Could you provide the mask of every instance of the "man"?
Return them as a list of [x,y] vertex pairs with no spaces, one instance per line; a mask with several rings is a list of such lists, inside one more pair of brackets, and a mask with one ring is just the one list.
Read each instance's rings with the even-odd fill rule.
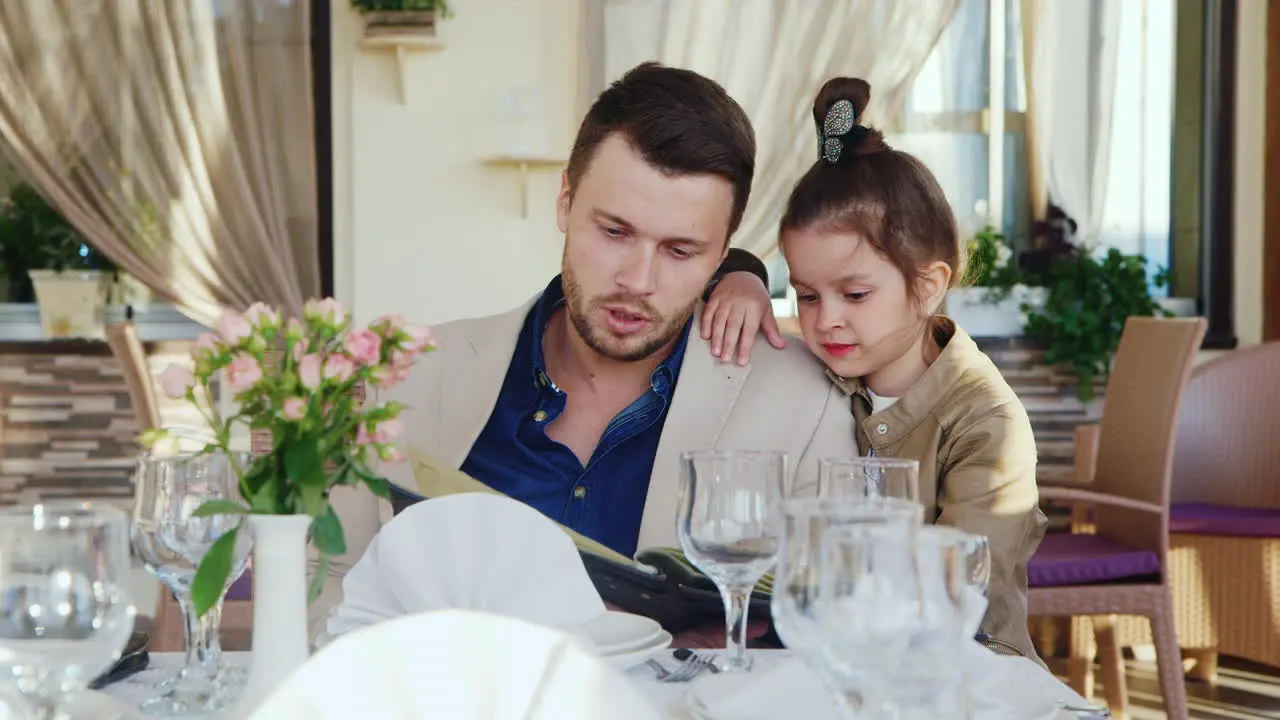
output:
[[[692,317],[745,211],[753,177],[755,142],[747,116],[719,85],[692,72],[646,63],[633,70],[599,96],[580,127],[557,199],[557,220],[565,239],[561,274],[528,304],[504,315],[448,323],[432,330],[438,350],[428,355],[399,392],[407,434],[405,442],[628,557],[641,547],[674,546],[680,452],[704,448],[771,449],[789,452],[794,472],[814,474],[817,457],[850,453],[854,431],[847,402],[824,375],[822,366],[798,343],[753,352],[749,365],[719,364],[706,337],[691,331]],[[348,555],[335,561],[325,596],[311,608],[315,624],[339,598],[339,577],[356,561],[390,511],[367,491],[338,488],[331,497],[346,529]],[[385,468],[393,484],[408,493],[417,492],[410,467]]]

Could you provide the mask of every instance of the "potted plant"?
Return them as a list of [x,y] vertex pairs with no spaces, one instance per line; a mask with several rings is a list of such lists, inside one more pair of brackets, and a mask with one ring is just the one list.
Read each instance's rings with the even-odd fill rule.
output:
[[90,246],[79,232],[28,183],[18,183],[0,207],[0,252],[8,278],[10,297],[17,302],[29,302],[34,298],[38,305],[45,336],[51,338],[82,337],[101,337],[104,312],[110,290],[118,278],[118,271],[112,262]]
[[1025,276],[1020,270],[1013,251],[1004,235],[987,224],[967,244],[967,271],[970,281],[967,286],[954,288],[948,291],[946,305],[948,315],[972,337],[1007,337],[1022,334],[1023,303],[1038,304],[1044,301],[1044,288],[1028,287]]
[[[335,486],[364,486],[380,497],[389,497],[389,483],[372,469],[376,463],[401,459],[393,443],[402,430],[399,403],[362,403],[358,387],[387,390],[405,379],[420,355],[433,349],[428,328],[406,324],[401,316],[386,316],[360,327],[336,300],[308,301],[300,318],[283,320],[277,310],[257,302],[242,314],[228,311],[218,320],[216,332],[199,337],[189,365],[170,365],[158,378],[166,396],[189,401],[207,421],[215,438],[203,451],[231,454],[231,440],[236,424],[270,433],[270,445],[243,465],[233,462],[241,498],[211,501],[197,509],[196,515],[237,514],[245,523],[214,541],[198,565],[192,584],[192,599],[199,616],[214,606],[226,587],[238,533],[253,533],[254,660],[240,710],[233,717],[243,717],[307,657],[306,603],[320,594],[330,557],[347,552],[342,525],[328,498]],[[237,410],[224,418],[209,386],[217,374],[233,394]],[[173,438],[163,430],[146,433],[141,442],[152,449],[171,447]],[[305,575],[306,543],[317,549],[320,565],[308,589]]]
[[1107,375],[1127,318],[1131,316],[1165,316],[1170,315],[1151,294],[1151,287],[1164,287],[1169,277],[1162,269],[1149,284],[1145,256],[1125,255],[1114,247],[1099,256],[1082,249],[1053,263],[1047,274],[1047,296],[1040,306],[1024,303],[1026,336],[1044,348],[1046,362],[1069,365],[1077,380],[1076,393],[1081,402],[1090,402],[1096,394],[1095,382]]
[[449,18],[452,14],[446,0],[351,0],[351,4],[365,19],[365,37],[386,36],[416,36],[435,37],[437,20]]

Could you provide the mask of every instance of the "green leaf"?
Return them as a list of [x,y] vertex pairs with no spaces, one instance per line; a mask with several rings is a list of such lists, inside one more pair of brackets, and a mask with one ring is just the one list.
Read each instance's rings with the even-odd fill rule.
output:
[[383,479],[371,470],[363,461],[353,458],[351,462],[352,469],[360,478],[366,482],[381,480]]
[[330,505],[325,511],[311,522],[310,533],[312,543],[322,555],[342,555],[346,553],[346,547],[344,533],[340,520]]
[[239,515],[247,514],[249,510],[236,502],[226,499],[215,499],[204,502],[192,515],[192,517],[206,517],[218,515],[241,514]]
[[277,477],[268,476],[255,493],[251,500],[251,507],[253,512],[263,514],[282,514],[277,506],[279,481]]
[[327,506],[327,501],[325,495],[325,485],[311,483],[309,484],[299,484],[295,486],[302,503],[302,512],[313,517],[318,517],[324,514]]
[[390,491],[389,482],[383,477],[374,476],[362,478],[365,484],[375,496],[385,499],[390,499]]
[[308,588],[308,604],[312,603],[319,597],[323,590],[328,573],[330,562],[329,556],[321,553],[315,571]]
[[318,438],[312,437],[306,437],[287,447],[284,459],[285,471],[290,481],[298,485],[314,484],[323,487],[324,483],[324,458],[320,450]]
[[217,539],[205,554],[196,570],[192,583],[192,598],[196,615],[202,617],[221,599],[230,574],[239,528],[239,525]]

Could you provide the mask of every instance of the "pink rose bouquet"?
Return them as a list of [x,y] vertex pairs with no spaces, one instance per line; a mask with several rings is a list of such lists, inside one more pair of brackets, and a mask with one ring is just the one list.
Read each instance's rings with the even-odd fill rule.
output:
[[[321,565],[310,588],[313,599],[322,586],[329,557],[347,552],[342,526],[327,498],[333,486],[363,484],[380,497],[389,497],[388,482],[369,467],[376,461],[395,462],[402,458],[393,443],[403,430],[397,403],[361,403],[359,387],[387,390],[406,378],[418,356],[433,349],[428,328],[408,324],[398,315],[384,316],[364,327],[354,327],[346,310],[334,299],[308,301],[301,317],[284,321],[276,310],[258,302],[242,313],[225,312],[212,332],[201,335],[192,354],[194,370],[172,364],[158,377],[163,391],[170,397],[187,399],[200,411],[215,436],[204,452],[226,451],[236,470],[242,502],[220,500],[207,502],[196,514],[304,514],[311,517],[310,542],[319,552]],[[237,531],[220,536],[203,558],[193,582],[193,601],[201,616],[217,601],[229,575]],[[228,451],[232,430],[237,423],[271,434],[271,451],[254,455],[247,468],[234,465],[236,456]],[[219,372],[238,405],[234,415],[224,418],[210,398],[209,384]],[[148,433],[142,440],[149,447],[172,439],[162,430]]]

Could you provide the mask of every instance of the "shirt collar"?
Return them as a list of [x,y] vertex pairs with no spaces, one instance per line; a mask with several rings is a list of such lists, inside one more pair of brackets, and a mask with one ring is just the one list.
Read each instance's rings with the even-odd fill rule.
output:
[[[541,388],[552,384],[547,372],[543,347],[543,340],[545,329],[551,317],[565,302],[561,275],[557,275],[547,286],[533,308],[533,316],[530,353],[532,360],[532,375],[535,383]],[[668,399],[682,364],[692,324],[692,317],[686,323],[670,354],[655,369],[651,375],[651,388]]]

